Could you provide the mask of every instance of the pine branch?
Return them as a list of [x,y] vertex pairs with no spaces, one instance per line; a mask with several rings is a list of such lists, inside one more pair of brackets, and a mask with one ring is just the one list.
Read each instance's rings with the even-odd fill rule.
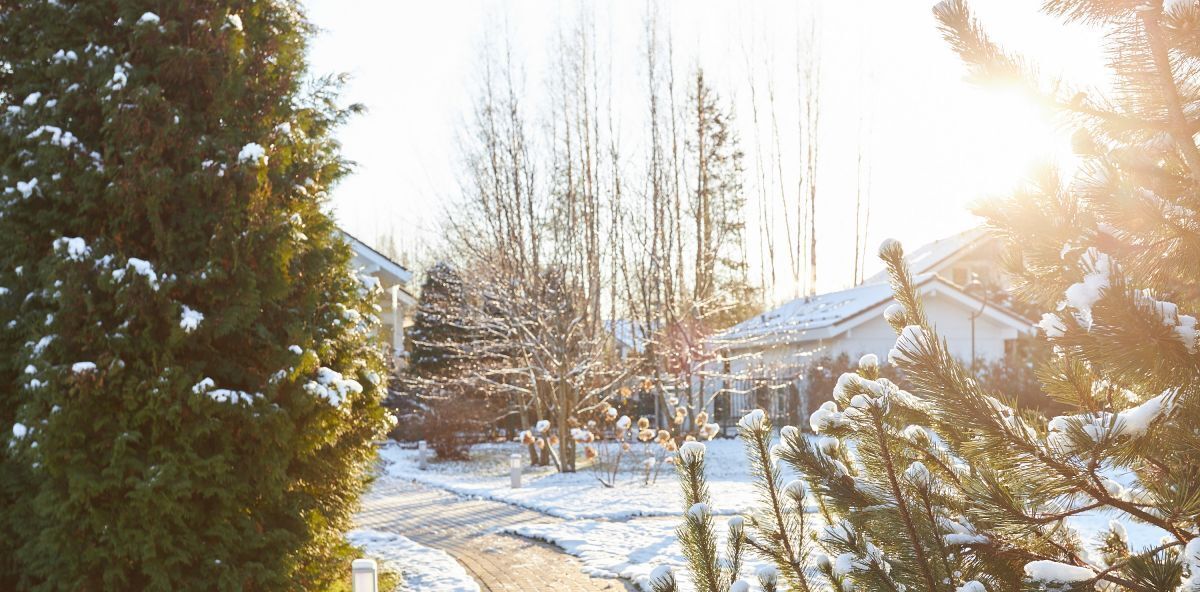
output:
[[897,478],[892,456],[884,432],[880,410],[872,405],[870,411],[875,428],[875,433],[885,467],[892,494],[916,556],[917,567],[925,581],[928,590],[933,591],[938,589],[935,578],[926,557],[924,549]]
[[[794,548],[789,528],[784,517],[786,512],[782,507],[779,490],[780,478],[772,457],[769,447],[771,424],[762,410],[754,410],[739,422],[739,434],[746,443],[749,458],[758,487],[762,490],[762,502],[768,507],[773,526],[768,528],[760,528],[761,533],[767,540],[778,541],[782,548],[782,553],[773,552],[766,557],[776,561],[787,579],[798,581],[803,592],[811,591],[798,550]],[[798,511],[803,512],[805,508],[801,506]]]
[[1188,122],[1182,106],[1178,86],[1175,80],[1159,20],[1162,11],[1161,2],[1152,8],[1139,8],[1138,11],[1152,55],[1154,64],[1166,103],[1167,112],[1170,123],[1170,132],[1187,162],[1193,181],[1200,182],[1200,149],[1196,145],[1191,132],[1192,124]]
[[723,592],[727,584],[718,563],[716,539],[711,512],[709,508],[710,498],[704,474],[704,446],[698,442],[687,442],[680,448],[677,465],[684,496],[685,520],[677,532],[696,587],[703,592]]

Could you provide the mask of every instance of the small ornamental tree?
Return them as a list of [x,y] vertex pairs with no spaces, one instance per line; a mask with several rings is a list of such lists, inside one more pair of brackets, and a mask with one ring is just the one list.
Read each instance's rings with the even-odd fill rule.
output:
[[[947,36],[979,80],[1021,83],[1079,127],[1073,142],[1084,162],[1069,183],[1050,170],[1013,197],[989,203],[981,210],[1008,244],[1017,295],[1045,311],[1039,327],[1050,344],[1035,363],[1041,389],[1065,407],[1054,418],[1024,407],[1009,393],[988,388],[953,358],[924,311],[898,242],[886,241],[879,252],[889,269],[897,302],[884,314],[899,336],[888,360],[903,372],[909,391],[881,377],[873,355],[841,377],[830,401],[810,417],[815,439],[785,426],[774,457],[805,477],[784,492],[806,489],[824,526],[806,529],[798,506],[777,493],[771,473],[756,468],[765,496],[748,529],[747,546],[774,562],[790,589],[991,592],[1014,590],[1200,591],[1200,382],[1194,313],[1200,305],[1196,268],[1200,255],[1200,152],[1194,140],[1200,96],[1200,5],[1193,1],[1048,0],[1048,13],[1104,27],[1117,91],[1107,99],[1054,84],[1054,92],[1042,92],[1025,61],[1005,52],[989,39],[961,0],[946,0],[934,9]],[[699,589],[716,592],[738,587],[705,574],[718,573],[703,524],[688,516],[682,541]],[[1111,517],[1108,530],[1085,539],[1072,525],[1084,514]],[[747,420],[752,462],[770,426]],[[1151,544],[1130,544],[1126,524],[1154,534]],[[657,591],[675,588],[674,575],[663,569],[654,581]],[[683,463],[685,482],[702,477],[702,468]],[[762,517],[785,516],[780,532]],[[790,550],[810,548],[794,565]],[[689,502],[700,486],[684,483]]]
[[336,81],[307,82],[304,52],[309,27],[296,3],[284,0],[177,2],[65,2],[0,2],[0,426],[0,590],[325,590],[340,584],[351,554],[343,538],[386,419],[381,404],[383,362],[373,341],[375,291],[348,271],[349,252],[323,207],[329,187],[347,171],[329,132],[349,113],[334,104]]

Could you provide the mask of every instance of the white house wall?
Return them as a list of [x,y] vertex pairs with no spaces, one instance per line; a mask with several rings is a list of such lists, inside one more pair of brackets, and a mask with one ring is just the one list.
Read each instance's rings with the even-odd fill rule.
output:
[[[844,353],[854,360],[866,353],[876,354],[882,363],[886,363],[887,353],[895,345],[896,334],[882,316],[881,309],[866,312],[867,317],[861,323],[846,331],[825,339],[773,346],[751,351],[733,352],[729,365],[729,375],[742,377],[771,378],[795,377],[798,372],[797,368],[825,354],[835,357]],[[976,311],[949,297],[935,292],[923,296],[927,316],[936,329],[939,337],[947,340],[952,355],[965,362],[971,358],[971,313]],[[1005,341],[1018,338],[1018,332],[1010,325],[1004,325],[984,315],[975,319],[975,352],[977,357],[987,360],[998,360],[1003,358],[1005,351]],[[730,395],[733,414],[748,410],[747,406],[751,398],[745,394],[734,393]],[[704,390],[711,394],[723,386],[723,380],[707,379]],[[729,387],[740,391],[745,388],[745,381],[734,381]],[[710,365],[706,370],[724,375],[724,370]],[[800,393],[804,392],[803,384],[797,383]],[[802,403],[801,407],[805,413],[808,406]]]
[[[969,361],[971,357],[971,314],[979,309],[970,310],[944,297],[926,297],[926,311],[939,336],[947,340],[952,355],[960,360]],[[985,315],[975,319],[975,345],[976,357],[986,360],[999,360],[1004,357],[1006,341],[1018,338],[1017,330],[989,318]]]
[[378,316],[382,324],[380,328],[381,338],[386,341],[393,356],[398,356],[404,349],[404,325],[409,314],[416,303],[409,295],[402,290],[404,283],[402,278],[381,268],[378,264],[355,249],[350,264],[352,268],[377,279],[382,289],[376,299],[380,309]]

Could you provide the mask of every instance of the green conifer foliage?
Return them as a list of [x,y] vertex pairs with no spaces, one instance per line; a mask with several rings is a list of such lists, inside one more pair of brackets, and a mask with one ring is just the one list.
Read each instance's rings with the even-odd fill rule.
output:
[[460,367],[469,361],[469,343],[474,337],[468,320],[466,291],[462,279],[454,268],[445,263],[439,263],[429,269],[422,287],[417,311],[414,315],[413,324],[407,331],[410,344],[408,373],[423,379],[443,379],[456,376]]
[[296,1],[83,2],[65,0],[0,3],[0,424],[0,589],[34,590],[323,590],[347,570],[343,536],[373,453],[371,443],[387,426],[381,405],[383,362],[373,342],[375,288],[349,272],[349,251],[322,207],[329,187],[347,171],[329,131],[351,112],[334,104],[337,80],[307,81],[304,54],[309,27]]
[[481,362],[476,342],[481,337],[470,312],[467,289],[457,270],[445,263],[438,263],[429,269],[422,287],[414,322],[407,333],[409,348],[408,366],[398,381],[400,392],[388,402],[397,410],[401,422],[394,433],[399,437],[425,439],[441,459],[467,459],[472,445],[485,440],[488,426],[497,417],[485,391],[474,384]]

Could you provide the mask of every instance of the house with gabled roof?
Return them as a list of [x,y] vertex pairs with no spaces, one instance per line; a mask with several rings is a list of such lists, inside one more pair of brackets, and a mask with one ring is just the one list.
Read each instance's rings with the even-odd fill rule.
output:
[[404,347],[404,328],[411,320],[411,316],[417,304],[417,300],[410,290],[409,285],[413,278],[412,272],[382,253],[342,229],[341,235],[352,251],[351,267],[362,274],[377,279],[382,289],[378,302],[381,325],[378,336],[383,341],[391,362],[399,365],[403,359]]
[[[897,337],[883,317],[884,310],[895,300],[885,271],[869,278],[862,284],[845,290],[799,298],[744,321],[711,338],[710,347],[720,352],[720,368],[709,368],[714,379],[704,386],[705,391],[725,390],[727,400],[713,407],[716,418],[735,418],[760,406],[791,410],[782,414],[806,417],[809,411],[803,378],[809,364],[825,356],[849,355],[852,360],[869,353],[885,360]],[[906,256],[929,318],[940,336],[945,338],[953,355],[962,360],[1000,360],[1015,347],[1017,338],[1032,331],[1032,321],[1007,307],[997,296],[1005,286],[999,267],[998,242],[978,228],[922,246]]]

